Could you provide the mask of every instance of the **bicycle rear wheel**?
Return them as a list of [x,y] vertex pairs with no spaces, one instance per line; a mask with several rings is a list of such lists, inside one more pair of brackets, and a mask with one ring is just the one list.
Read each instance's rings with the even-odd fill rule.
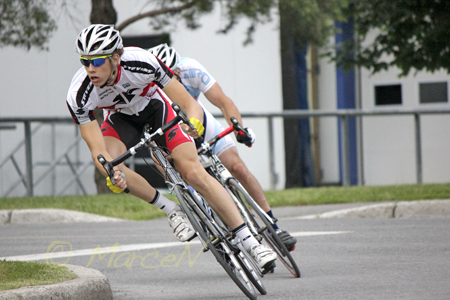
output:
[[197,203],[197,202],[189,189],[185,189],[180,186],[175,186],[174,191],[181,205],[181,206],[205,247],[204,251],[211,250],[216,259],[234,282],[239,288],[249,299],[256,300],[256,292],[251,282],[247,276],[243,268],[236,257],[233,250],[229,246],[222,236],[218,233],[216,228],[211,223],[210,217],[203,208],[202,204]]
[[[270,222],[263,213],[262,214],[258,205],[237,180],[233,178],[229,180],[228,184],[230,189],[236,197],[240,200],[247,212],[253,224],[266,242],[276,253],[279,259],[292,274],[295,278],[301,278],[301,273],[295,261],[292,256],[276,233]],[[246,205],[247,202],[253,210],[251,212]]]

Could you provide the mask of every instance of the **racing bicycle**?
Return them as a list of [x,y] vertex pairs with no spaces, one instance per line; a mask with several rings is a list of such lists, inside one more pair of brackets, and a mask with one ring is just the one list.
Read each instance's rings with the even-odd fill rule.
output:
[[[158,170],[162,173],[170,193],[174,192],[182,208],[194,229],[203,246],[203,252],[210,251],[229,276],[244,294],[250,299],[257,299],[255,285],[261,293],[265,293],[265,289],[261,289],[261,279],[255,269],[251,257],[248,256],[246,251],[242,251],[242,247],[239,241],[235,238],[230,230],[225,230],[224,226],[217,223],[215,219],[217,215],[207,203],[202,196],[184,181],[179,173],[171,163],[167,150],[158,145],[155,140],[157,136],[161,136],[181,121],[194,129],[193,125],[189,121],[184,111],[174,102],[171,106],[178,116],[173,119],[152,133],[150,126],[145,126],[144,131],[144,137],[140,142],[112,161],[108,161],[100,153],[98,160],[107,172],[113,184],[114,166],[116,166],[143,149],[149,149],[153,159],[158,166]],[[128,188],[124,192],[129,192]]]
[[[218,141],[232,132],[236,131],[240,134],[244,134],[249,136],[248,132],[241,126],[235,117],[230,117],[232,125],[208,141],[202,143],[198,150],[199,160],[210,175],[217,179],[224,187],[228,192],[237,206],[243,218],[253,235],[260,241],[264,240],[276,253],[278,258],[286,267],[296,279],[302,276],[295,261],[290,253],[277,234],[272,225],[278,220],[273,219],[269,216],[264,211],[253,199],[237,179],[233,177],[214,152],[213,150]],[[272,270],[260,270],[263,274],[269,271],[273,272],[273,267]]]

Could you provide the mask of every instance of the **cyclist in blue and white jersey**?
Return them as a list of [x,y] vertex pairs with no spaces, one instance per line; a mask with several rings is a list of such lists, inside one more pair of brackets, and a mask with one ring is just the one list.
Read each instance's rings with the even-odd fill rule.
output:
[[[204,140],[209,140],[219,133],[224,130],[220,123],[203,106],[198,99],[202,92],[207,100],[220,109],[229,125],[231,125],[230,117],[235,116],[241,125],[242,123],[241,116],[238,109],[234,103],[223,91],[219,84],[207,70],[195,59],[180,56],[173,47],[170,47],[166,44],[161,44],[148,50],[171,68],[177,78],[191,95],[196,100],[202,105],[204,113],[204,119],[203,123],[205,130],[203,137]],[[274,218],[270,205],[268,203],[262,188],[256,178],[248,169],[240,157],[236,147],[230,135],[228,135],[219,141],[215,147],[214,152],[234,177],[238,179],[252,197],[269,216]],[[293,251],[297,240],[286,231],[280,229],[275,222],[274,228],[288,250]],[[251,146],[255,140],[255,135],[251,129],[246,128],[252,137],[250,139],[246,136],[237,134],[236,138],[238,142]],[[201,146],[197,143],[197,147]]]
[[[178,124],[158,141],[170,150],[173,161],[185,180],[196,190],[202,194],[211,206],[223,219],[241,241],[244,247],[263,269],[273,265],[276,255],[272,250],[258,242],[251,234],[230,197],[220,184],[204,170],[198,159],[196,149],[191,136],[196,138],[204,131],[202,109],[177,80],[172,80],[173,72],[164,64],[146,50],[135,47],[124,47],[119,32],[109,25],[95,24],[82,30],[76,39],[76,49],[79,54],[82,65],[73,78],[67,96],[66,103],[75,123],[79,125],[80,132],[88,147],[96,166],[104,175],[108,176],[97,158],[100,153],[109,161],[116,158],[139,141],[145,124],[149,124],[154,131],[175,117],[169,97],[178,103],[187,114],[196,129],[192,130],[184,124],[183,128],[190,136],[186,135]],[[108,188],[118,193],[129,187],[130,193],[163,210],[168,216],[169,223],[179,241],[187,241],[195,237],[195,232],[179,206],[162,195],[140,175],[127,167],[123,163],[115,167],[114,186],[107,177]],[[93,112],[97,108],[104,109],[104,120],[100,129]]]

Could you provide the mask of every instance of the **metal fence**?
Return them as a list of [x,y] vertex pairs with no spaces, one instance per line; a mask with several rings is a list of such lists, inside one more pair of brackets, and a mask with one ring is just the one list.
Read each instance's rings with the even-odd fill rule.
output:
[[[424,115],[443,114],[450,114],[450,109],[373,110],[365,110],[346,109],[333,111],[309,110],[287,110],[276,113],[242,113],[242,118],[266,118],[268,125],[268,141],[269,163],[272,190],[276,187],[277,177],[275,169],[275,161],[273,129],[273,118],[294,119],[319,117],[335,117],[340,119],[342,138],[341,146],[342,160],[342,170],[343,176],[342,185],[346,186],[350,185],[349,150],[349,135],[348,118],[353,117],[359,118],[374,116],[390,116],[409,115],[414,118],[415,152],[416,176],[417,183],[422,183],[422,164],[421,131],[420,117]],[[34,186],[40,182],[43,177],[50,175],[56,166],[64,165],[70,169],[73,177],[68,180],[62,190],[72,184],[76,183],[83,194],[87,194],[79,177],[94,162],[81,162],[78,157],[74,163],[67,154],[82,141],[81,137],[75,133],[75,138],[64,153],[46,163],[47,168],[40,176],[39,181],[33,179],[33,172],[37,165],[33,163],[32,151],[33,147],[32,142],[33,133],[38,130],[39,125],[32,131],[31,123],[48,124],[54,126],[65,124],[73,124],[73,120],[69,118],[37,117],[29,118],[25,117],[21,118],[3,117],[0,121],[0,130],[15,130],[18,124],[22,124],[24,129],[24,138],[0,163],[0,172],[8,162],[12,162],[20,178],[16,184],[22,183],[26,189],[26,196],[34,196]],[[25,163],[24,171],[20,166],[15,156],[18,151],[24,151]],[[362,147],[359,147],[358,157],[362,156]],[[0,197],[7,197],[9,189]],[[52,135],[52,145],[56,138]],[[222,118],[221,114],[214,117]],[[78,132],[74,124],[75,130],[74,132]],[[363,170],[358,170],[361,174]]]

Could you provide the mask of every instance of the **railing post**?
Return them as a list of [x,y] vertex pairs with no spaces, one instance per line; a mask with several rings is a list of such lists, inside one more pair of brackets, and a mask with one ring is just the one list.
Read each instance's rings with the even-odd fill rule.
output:
[[274,190],[276,189],[276,185],[278,182],[278,178],[277,174],[275,170],[274,149],[274,146],[275,142],[273,139],[273,118],[269,116],[268,119],[268,130],[269,138],[268,136],[269,146],[269,155],[270,165],[271,185],[271,189]]
[[414,114],[415,120],[415,138],[416,158],[416,172],[417,184],[421,184],[423,180],[422,175],[422,163],[421,142],[421,131],[420,120],[420,116],[419,112]]
[[33,196],[33,176],[32,155],[32,145],[31,140],[32,136],[31,131],[31,125],[30,121],[25,121],[24,123],[25,139],[25,149],[26,171],[27,193],[28,198]]
[[339,118],[341,118],[341,131],[342,137],[341,141],[342,149],[342,166],[343,182],[343,186],[350,186],[350,177],[349,156],[349,134],[348,121],[348,117],[347,115],[343,115]]

